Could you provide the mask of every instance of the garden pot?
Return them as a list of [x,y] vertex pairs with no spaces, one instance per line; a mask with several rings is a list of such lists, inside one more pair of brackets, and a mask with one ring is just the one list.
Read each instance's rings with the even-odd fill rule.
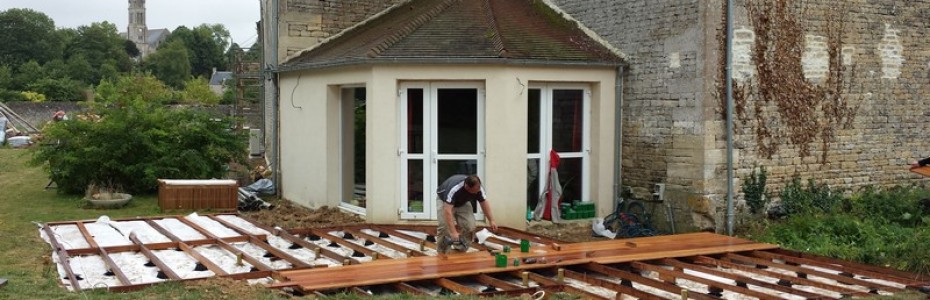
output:
[[128,203],[132,199],[132,195],[124,193],[98,193],[84,199],[91,203],[94,207],[103,208],[117,208],[122,207]]

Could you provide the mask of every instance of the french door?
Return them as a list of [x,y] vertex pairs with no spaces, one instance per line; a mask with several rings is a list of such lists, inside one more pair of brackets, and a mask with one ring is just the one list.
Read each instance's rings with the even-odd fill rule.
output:
[[534,208],[546,185],[551,164],[549,153],[553,149],[561,157],[557,170],[563,192],[563,201],[571,202],[576,200],[591,201],[589,194],[590,116],[590,91],[587,85],[556,84],[540,84],[531,86],[528,92],[527,161],[527,203],[529,208]]
[[457,174],[483,174],[484,148],[484,90],[481,83],[423,82],[402,83],[399,95],[401,130],[399,155],[401,163],[401,218],[407,219],[435,220],[437,207],[435,190],[447,177]]

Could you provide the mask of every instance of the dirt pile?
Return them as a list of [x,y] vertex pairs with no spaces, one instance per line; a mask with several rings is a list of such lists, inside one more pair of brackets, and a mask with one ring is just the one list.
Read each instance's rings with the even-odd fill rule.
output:
[[325,206],[317,209],[312,209],[301,206],[287,200],[278,200],[274,201],[270,201],[274,206],[272,209],[249,212],[243,212],[243,214],[263,224],[289,229],[302,228],[314,228],[329,227],[353,224],[359,224],[365,222],[363,218],[357,215],[344,212],[338,208]]

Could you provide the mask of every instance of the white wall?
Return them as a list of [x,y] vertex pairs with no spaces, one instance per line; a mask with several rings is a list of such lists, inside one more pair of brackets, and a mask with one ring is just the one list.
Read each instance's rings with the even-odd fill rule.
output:
[[373,67],[303,72],[297,85],[297,72],[281,74],[281,113],[282,191],[285,198],[310,207],[338,205],[340,201],[339,120],[339,85],[360,84],[366,85],[367,101],[366,163],[367,219],[372,223],[399,223],[401,175],[398,155],[399,129],[398,85],[404,81],[458,81],[483,82],[485,86],[486,155],[484,181],[490,188],[489,199],[498,224],[518,228],[525,228],[526,196],[526,162],[527,86],[532,82],[560,82],[589,83],[591,88],[591,198],[597,202],[599,215],[603,216],[611,210],[613,181],[614,68],[551,68],[516,66],[438,66],[387,65]]

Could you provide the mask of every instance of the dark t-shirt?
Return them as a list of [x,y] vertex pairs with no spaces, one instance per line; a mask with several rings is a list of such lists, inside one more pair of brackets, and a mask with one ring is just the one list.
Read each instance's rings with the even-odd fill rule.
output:
[[483,185],[479,192],[474,194],[470,193],[465,189],[464,182],[468,175],[453,175],[444,181],[437,190],[437,194],[441,200],[454,206],[459,207],[471,201],[474,209],[477,209],[475,202],[484,202],[486,197]]

